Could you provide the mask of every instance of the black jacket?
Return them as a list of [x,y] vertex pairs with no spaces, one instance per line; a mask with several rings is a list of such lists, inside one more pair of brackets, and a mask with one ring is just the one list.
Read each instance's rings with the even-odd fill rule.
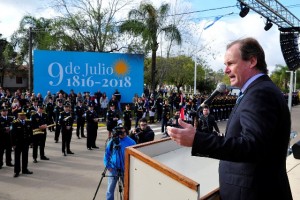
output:
[[239,104],[236,104],[232,111],[226,128],[225,137],[217,136],[213,134],[207,134],[199,132],[196,133],[192,149],[192,155],[212,157],[221,160],[219,167],[220,195],[223,200],[249,200],[272,199],[278,199],[291,200],[292,197],[286,170],[286,158],[288,145],[290,137],[291,124],[290,113],[283,95],[267,75],[263,75],[250,84],[244,93],[244,95]]
[[147,126],[145,130],[142,130],[142,129],[138,127],[137,129],[136,127],[135,133],[131,133],[130,136],[134,141],[138,144],[146,142],[153,141],[155,136],[155,135],[152,129],[148,126]]

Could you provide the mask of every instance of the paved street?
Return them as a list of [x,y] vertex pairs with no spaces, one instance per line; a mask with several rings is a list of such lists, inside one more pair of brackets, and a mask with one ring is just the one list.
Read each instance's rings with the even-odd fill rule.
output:
[[[3,200],[85,200],[92,200],[94,196],[101,177],[104,170],[103,163],[104,145],[107,134],[106,127],[101,127],[98,131],[97,145],[100,149],[90,151],[86,149],[86,139],[77,139],[75,132],[74,131],[71,146],[71,150],[76,154],[64,157],[61,153],[61,143],[54,143],[54,133],[48,131],[48,135],[45,149],[46,155],[51,159],[48,161],[42,161],[38,160],[38,163],[33,163],[32,154],[32,149],[30,149],[29,168],[34,173],[31,175],[21,175],[17,178],[13,178],[13,168],[4,166],[0,171],[0,199]],[[290,143],[300,140],[300,125],[299,121],[300,117],[300,106],[298,105],[292,109],[292,130],[298,131],[299,135]],[[101,200],[105,199],[105,192],[107,184],[107,179],[105,176],[97,194],[96,199]],[[155,124],[150,126],[156,131],[156,139],[160,139],[160,124]],[[218,122],[221,131],[224,132],[226,121]]]

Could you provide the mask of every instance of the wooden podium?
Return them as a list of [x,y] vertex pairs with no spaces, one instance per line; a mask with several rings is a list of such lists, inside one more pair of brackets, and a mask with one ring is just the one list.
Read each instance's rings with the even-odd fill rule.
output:
[[169,138],[133,146],[126,149],[125,159],[124,196],[124,200],[152,200],[156,199],[173,200],[219,200],[219,192],[218,170],[219,160],[201,157],[197,157],[191,156],[191,148],[181,147]]

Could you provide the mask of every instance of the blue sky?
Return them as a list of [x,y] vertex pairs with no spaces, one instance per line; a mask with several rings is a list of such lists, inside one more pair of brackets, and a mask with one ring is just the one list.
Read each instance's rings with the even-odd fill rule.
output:
[[[190,0],[191,4],[192,3],[194,11],[195,10],[204,10],[214,8],[223,7],[234,6],[238,3],[237,2],[236,0],[208,0],[204,2],[203,0]],[[278,0],[278,2],[279,2],[290,10],[294,15],[300,19],[300,1],[298,0]],[[237,7],[233,8],[230,8],[219,10],[207,12],[205,12],[205,14],[209,13],[214,14],[224,14],[227,12],[233,12],[238,13],[239,11]],[[236,16],[231,16],[234,17],[238,17]],[[249,12],[253,12],[255,11],[251,11]],[[203,14],[205,17],[204,13]]]
[[[189,21],[188,28],[192,35],[190,37],[190,45],[185,45],[180,49],[193,52],[193,48],[204,46],[210,47],[207,51],[200,52],[199,55],[205,58],[208,62],[209,67],[216,71],[224,68],[223,59],[226,44],[233,40],[245,37],[255,37],[262,45],[265,50],[266,59],[271,72],[276,64],[286,65],[282,55],[280,47],[278,26],[274,25],[269,31],[264,31],[265,19],[260,16],[251,10],[246,17],[242,18],[238,15],[240,10],[237,6],[237,0],[152,0],[153,4],[158,7],[163,2],[170,3],[173,7],[177,2],[177,13],[199,11],[188,16]],[[58,15],[56,11],[48,7],[50,0],[26,0],[26,4],[23,0],[1,0],[0,3],[1,10],[0,15],[0,33],[2,33],[4,38],[9,38],[12,33],[18,28],[20,20],[26,13],[37,17],[50,17]],[[300,19],[300,0],[283,0],[279,2],[288,8],[294,15]],[[205,30],[202,29],[214,20],[215,16],[225,15],[212,26]],[[134,0],[138,3],[142,2],[139,0]],[[222,7],[230,7],[228,8],[218,9]]]

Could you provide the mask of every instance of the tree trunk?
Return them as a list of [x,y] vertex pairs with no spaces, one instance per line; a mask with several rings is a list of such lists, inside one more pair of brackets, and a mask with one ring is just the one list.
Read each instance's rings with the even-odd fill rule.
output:
[[152,58],[151,73],[151,88],[152,92],[154,92],[156,88],[156,82],[155,78],[156,72],[156,50],[152,50]]

